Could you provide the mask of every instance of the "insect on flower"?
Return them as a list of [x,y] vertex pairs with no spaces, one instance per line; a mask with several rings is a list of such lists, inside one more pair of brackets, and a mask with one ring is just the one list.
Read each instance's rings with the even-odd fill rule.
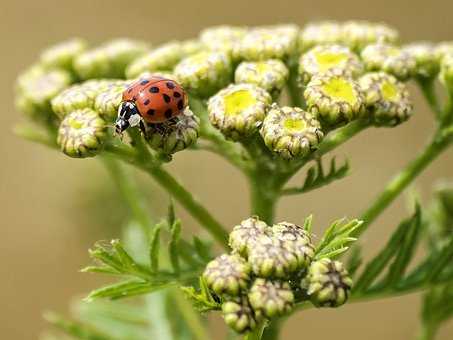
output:
[[187,106],[188,100],[186,92],[178,83],[173,80],[155,76],[141,79],[134,83],[123,92],[122,98],[122,102],[118,109],[118,117],[115,124],[115,129],[118,134],[122,134],[129,127],[139,126],[140,129],[144,134],[146,130],[146,123],[151,124],[167,123],[175,117],[181,114]]

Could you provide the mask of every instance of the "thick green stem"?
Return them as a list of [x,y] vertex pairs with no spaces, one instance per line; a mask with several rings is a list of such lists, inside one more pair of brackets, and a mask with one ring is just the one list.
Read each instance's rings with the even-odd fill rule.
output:
[[435,138],[430,144],[429,143],[420,155],[411,162],[398,174],[388,184],[385,188],[373,202],[373,204],[362,214],[361,219],[365,222],[355,231],[354,236],[356,237],[363,233],[369,226],[393,201],[428,165],[444,151],[449,144],[448,139],[444,138],[443,139]]
[[422,323],[417,339],[420,340],[431,340],[435,339],[436,333],[437,328],[432,326],[428,324]]
[[441,115],[442,111],[436,94],[435,87],[435,78],[431,78],[429,79],[418,79],[418,83],[422,93],[427,102],[430,106],[433,111],[438,119]]
[[277,319],[270,322],[267,327],[264,328],[264,331],[262,335],[261,340],[277,340],[279,337],[280,329],[281,331],[282,320]]
[[251,210],[252,214],[257,216],[268,224],[272,224],[274,220],[276,202],[278,197],[272,187],[266,185],[262,181],[256,180],[258,181],[252,180],[250,183],[250,192]]

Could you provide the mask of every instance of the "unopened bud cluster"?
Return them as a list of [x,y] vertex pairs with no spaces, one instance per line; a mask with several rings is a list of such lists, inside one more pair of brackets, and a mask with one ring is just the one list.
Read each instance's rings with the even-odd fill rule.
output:
[[[226,323],[237,332],[241,333],[253,330],[259,323],[265,320],[284,315],[292,311],[296,302],[296,294],[295,290],[303,290],[307,298],[317,306],[338,307],[346,301],[352,282],[339,262],[326,263],[325,259],[318,261],[314,260],[315,254],[315,247],[312,242],[310,234],[301,226],[287,222],[281,222],[270,226],[255,216],[243,221],[232,229],[229,239],[229,244],[232,250],[231,254],[223,254],[213,260],[206,266],[203,277],[208,287],[221,301],[223,314]],[[321,264],[327,266],[328,270],[323,270]]]

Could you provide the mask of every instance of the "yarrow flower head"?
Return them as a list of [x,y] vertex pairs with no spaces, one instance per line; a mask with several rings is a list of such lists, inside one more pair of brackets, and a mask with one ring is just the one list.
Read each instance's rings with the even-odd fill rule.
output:
[[205,45],[209,49],[226,53],[231,56],[235,45],[239,43],[248,30],[244,27],[222,25],[218,26],[212,27],[202,30],[199,36],[201,43]]
[[297,42],[299,31],[297,26],[293,25],[278,25],[274,26],[266,26],[253,28],[249,29],[245,35],[238,44],[235,45],[233,53],[238,59],[252,61],[272,59],[276,59],[287,60],[297,49]]
[[203,276],[209,288],[213,290],[217,295],[222,296],[226,295],[233,296],[239,295],[240,291],[247,288],[250,278],[250,266],[243,258],[238,255],[231,255],[223,254],[208,263],[204,272]]
[[275,59],[255,62],[241,62],[235,71],[235,83],[247,83],[256,85],[264,89],[270,93],[274,99],[278,97],[282,89],[285,85],[288,79],[289,73],[288,69],[282,61]]
[[127,39],[117,39],[106,43],[96,48],[88,50],[77,56],[74,62],[74,67],[78,75],[81,79],[104,78],[121,78],[125,76],[125,71],[126,67],[130,62],[144,53],[148,50],[149,45],[143,42]]
[[307,155],[317,146],[324,136],[319,122],[312,113],[304,111],[296,107],[280,107],[274,104],[264,120],[260,132],[267,147],[276,154],[285,159],[290,159]]
[[170,121],[163,124],[149,124],[145,123],[146,127],[145,138],[150,146],[154,149],[168,155],[181,151],[196,143],[199,135],[199,120],[188,107],[184,112],[174,118]]
[[232,77],[232,66],[230,57],[226,54],[222,52],[215,52],[203,51],[185,58],[179,63],[176,66],[173,72],[176,78],[187,91],[196,96],[204,98],[208,97],[227,85],[230,81]]
[[123,81],[119,80],[114,82],[113,82],[103,89],[100,93],[95,96],[93,107],[103,118],[111,120],[116,118],[118,109],[121,103],[122,99],[122,95],[125,90],[131,85],[131,81]]
[[434,49],[434,52],[439,63],[440,62],[441,62],[444,57],[448,55],[453,55],[453,41],[445,41],[437,44]]
[[352,281],[342,263],[338,261],[333,261],[328,258],[324,258],[314,262],[309,267],[308,275],[302,280],[302,288],[307,290],[307,293],[310,297],[312,303],[319,307],[337,307],[343,304],[347,301],[352,284]]
[[363,72],[363,66],[357,55],[351,52],[351,50],[347,47],[339,45],[320,45],[311,49],[300,57],[299,64],[299,72],[302,81],[305,85],[314,76],[328,72],[332,72],[339,75],[343,75],[352,77],[356,77]]
[[451,94],[452,92],[453,94],[453,54],[446,54],[442,60],[441,65],[441,69],[439,77],[442,83],[447,87]]
[[303,51],[306,51],[314,46],[318,45],[331,44],[336,44],[341,42],[342,36],[342,27],[340,23],[332,21],[321,21],[319,22],[310,23],[305,26],[301,32],[299,40],[300,49]]
[[62,42],[47,49],[41,54],[40,58],[40,62],[44,67],[49,68],[60,68],[69,71],[73,71],[73,60],[87,49],[87,44],[85,40],[79,38],[75,38],[70,40]]
[[399,36],[398,32],[393,28],[383,23],[373,23],[365,21],[346,21],[342,26],[342,36],[341,41],[355,51],[360,52],[366,45],[377,43],[386,43],[393,44],[398,42]]
[[250,249],[254,247],[259,237],[264,235],[268,235],[271,231],[270,227],[264,222],[255,216],[242,221],[240,224],[235,226],[229,236],[229,244],[232,249],[240,254],[246,258],[248,254]]
[[360,86],[365,95],[365,99],[366,105],[372,115],[376,124],[381,125],[388,125],[393,126],[405,121],[409,118],[412,112],[412,104],[409,96],[409,92],[404,84],[391,75],[383,72],[367,73],[359,79]]
[[248,331],[255,329],[260,319],[255,313],[248,300],[247,296],[241,296],[223,303],[222,307],[222,311],[225,323],[235,331],[239,333],[244,333]]
[[330,125],[334,125],[351,121],[361,116],[364,110],[364,98],[357,82],[351,78],[334,74],[323,74],[315,77],[307,84],[304,95],[309,111],[318,116],[321,121]]
[[424,78],[431,78],[438,74],[439,70],[439,63],[435,51],[433,44],[426,42],[418,42],[410,44],[404,46],[403,50],[415,60],[416,65],[415,72],[416,76]]
[[378,71],[380,70],[391,74],[401,80],[406,80],[415,74],[416,70],[416,62],[413,56],[407,52],[407,51],[393,45],[380,43],[369,45],[362,50],[361,56],[365,66],[368,71]]
[[218,92],[215,96],[211,97],[208,103],[209,118],[212,124],[217,128],[228,138],[235,140],[249,136],[258,130],[266,114],[266,112],[272,101],[271,97],[264,89],[252,84],[231,84],[226,88]]
[[127,78],[135,78],[144,72],[167,71],[171,71],[183,57],[183,52],[182,45],[178,42],[172,41],[156,48],[136,59],[127,66],[126,73]]
[[80,110],[76,110],[68,114],[61,123],[59,128],[57,142],[63,153],[71,157],[82,158],[95,156],[102,148],[103,143],[107,136],[106,132],[107,128],[105,121],[94,111],[90,109],[82,109]]
[[257,278],[251,287],[248,296],[250,303],[256,314],[261,315],[262,313],[265,317],[270,318],[283,315],[288,313],[292,310],[294,303],[294,295],[288,283],[280,281],[272,281],[260,278]]

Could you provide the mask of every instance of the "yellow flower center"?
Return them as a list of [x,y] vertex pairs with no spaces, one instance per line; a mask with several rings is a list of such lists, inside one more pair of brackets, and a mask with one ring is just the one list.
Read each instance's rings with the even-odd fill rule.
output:
[[346,102],[351,105],[355,105],[357,101],[357,98],[353,88],[353,85],[345,79],[338,77],[330,79],[326,84],[324,84],[322,88],[325,94],[335,100],[342,101]]
[[348,56],[344,53],[317,52],[315,55],[316,60],[318,64],[320,71],[324,72],[325,71],[337,66],[347,60]]
[[260,74],[268,72],[270,70],[270,66],[266,63],[265,62],[261,62],[256,64],[256,68],[259,74],[260,72]]
[[292,133],[300,132],[306,128],[306,123],[304,120],[300,119],[288,118],[290,119],[286,119],[283,123],[284,128],[289,132]]
[[73,118],[69,118],[69,126],[70,124],[71,128],[76,129],[81,129],[82,127],[82,123],[79,121]]
[[396,86],[390,82],[386,81],[381,85],[381,91],[384,99],[389,101],[393,101],[397,100],[398,94],[398,90]]
[[229,94],[224,97],[225,107],[225,115],[236,115],[240,114],[247,108],[255,104],[256,100],[251,93],[247,90],[239,90]]

